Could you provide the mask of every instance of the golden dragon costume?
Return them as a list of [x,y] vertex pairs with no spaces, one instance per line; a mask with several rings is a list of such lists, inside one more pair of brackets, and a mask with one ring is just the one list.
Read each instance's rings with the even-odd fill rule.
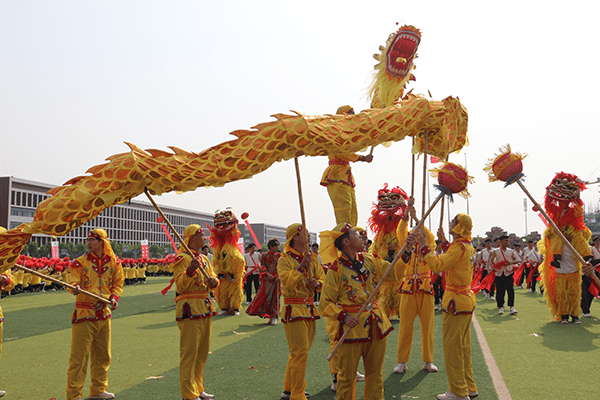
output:
[[[0,236],[0,273],[15,263],[23,247],[34,233],[62,236],[96,217],[106,208],[123,203],[143,193],[146,187],[151,194],[158,195],[173,191],[184,192],[194,190],[199,187],[222,186],[229,182],[249,178],[267,169],[275,162],[302,156],[320,156],[352,152],[383,143],[402,140],[408,136],[416,137],[415,148],[419,146],[418,135],[429,131],[428,153],[442,159],[450,153],[461,149],[467,142],[467,112],[457,98],[448,97],[441,101],[430,101],[421,96],[409,94],[399,103],[389,104],[375,99],[400,97],[403,91],[388,95],[384,84],[374,86],[374,105],[381,108],[367,110],[355,115],[333,115],[309,116],[296,112],[292,115],[274,114],[275,121],[258,124],[250,129],[231,132],[237,138],[209,148],[199,153],[189,152],[176,147],[169,147],[173,152],[154,149],[145,150],[126,142],[131,151],[109,157],[107,163],[91,167],[85,175],[74,178],[48,192],[51,196],[38,206],[33,222],[21,225]],[[387,51],[377,58],[393,70],[402,59],[402,44],[409,33],[392,35],[383,49],[391,48],[389,61]],[[394,84],[400,81],[389,78]]]

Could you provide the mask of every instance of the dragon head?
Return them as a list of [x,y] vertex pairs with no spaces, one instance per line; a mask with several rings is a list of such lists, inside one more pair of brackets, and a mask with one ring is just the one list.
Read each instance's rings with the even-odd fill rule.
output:
[[382,108],[391,106],[403,96],[406,83],[410,80],[415,80],[412,71],[415,67],[414,60],[417,56],[417,51],[421,38],[421,32],[416,27],[409,25],[405,25],[389,36],[385,46],[380,46],[381,54],[375,54],[374,57],[379,62],[375,67],[376,73],[370,91],[370,96],[372,100],[371,108]]

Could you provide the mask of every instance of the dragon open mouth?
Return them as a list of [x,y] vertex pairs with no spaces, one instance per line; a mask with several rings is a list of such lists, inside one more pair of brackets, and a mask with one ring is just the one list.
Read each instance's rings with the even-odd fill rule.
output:
[[398,32],[388,48],[386,58],[386,70],[389,74],[400,78],[404,78],[410,73],[419,43],[421,38],[420,31],[414,27],[410,26],[403,26]]
[[238,221],[234,214],[230,210],[221,211],[216,213],[214,220],[214,229],[220,231],[224,231],[232,229],[238,222]]

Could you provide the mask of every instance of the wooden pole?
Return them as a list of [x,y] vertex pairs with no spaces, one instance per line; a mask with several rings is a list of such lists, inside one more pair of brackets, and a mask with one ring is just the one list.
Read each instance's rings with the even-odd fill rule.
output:
[[[416,163],[416,158],[415,154],[411,152],[412,159],[411,180],[411,188],[410,197],[414,198],[415,175]],[[413,219],[411,215],[410,220],[410,226],[412,229],[414,220]],[[414,148],[414,146],[415,140],[413,136],[412,141],[412,148]]]
[[428,130],[425,130],[424,145],[423,154],[424,158],[423,163],[423,177],[422,200],[422,216],[421,220],[425,219],[423,216],[425,212],[426,201],[427,179],[427,169],[428,147]]
[[[59,284],[72,290],[76,290],[75,286],[62,281],[29,268],[16,263],[15,267],[23,270],[27,272],[32,274]],[[100,301],[110,305],[111,301],[93,293],[80,289],[80,292],[96,299]]]
[[[295,163],[295,167],[297,179],[297,184],[299,201],[301,216],[302,230],[305,238],[306,250],[306,254],[310,254],[308,231],[306,227],[306,221],[304,207],[302,191],[301,180],[299,168],[298,158],[296,156],[294,159]],[[309,265],[308,272],[308,278],[311,279],[312,277],[312,272]]]
[[[186,252],[193,258],[197,258],[181,237],[175,229],[171,223],[154,200],[146,188],[144,188],[144,192],[155,208],[176,236]],[[208,274],[203,267],[203,263],[200,263],[200,267],[198,268],[201,272],[205,279],[210,279]]]
[[[356,316],[357,320],[371,302],[388,276],[390,274],[401,255],[407,250],[405,241],[401,249],[386,270],[376,286],[358,311]],[[420,229],[427,217],[436,205],[444,196],[443,192],[441,192],[430,207],[426,213],[424,213],[423,217],[417,224],[413,231],[414,232]],[[328,361],[331,360],[341,345],[348,334],[351,328],[347,327],[342,336],[327,358]]]
[[[583,258],[570,242],[564,235],[555,223],[541,206],[533,197],[525,187],[519,178],[516,182],[530,199],[535,206],[543,215],[554,230],[564,243],[572,252],[577,258],[580,263],[585,264],[586,262]],[[592,273],[591,277],[600,287],[600,280],[595,273]]]

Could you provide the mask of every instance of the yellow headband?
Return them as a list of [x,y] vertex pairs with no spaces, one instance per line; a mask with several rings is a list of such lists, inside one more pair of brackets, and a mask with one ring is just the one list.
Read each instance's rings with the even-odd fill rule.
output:
[[470,241],[472,240],[471,232],[472,228],[472,220],[470,216],[466,214],[459,213],[456,217],[457,223],[451,231]]

